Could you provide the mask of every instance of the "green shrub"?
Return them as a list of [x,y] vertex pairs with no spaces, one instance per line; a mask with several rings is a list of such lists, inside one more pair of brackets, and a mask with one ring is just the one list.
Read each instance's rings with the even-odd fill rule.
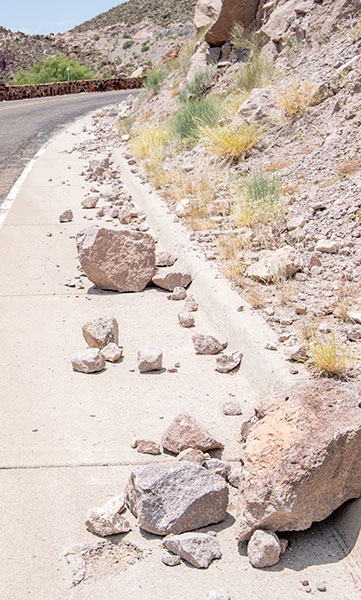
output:
[[63,56],[55,56],[43,60],[29,69],[28,71],[20,70],[14,74],[15,85],[47,83],[62,81],[67,81],[67,67],[69,71],[70,80],[92,79],[95,76],[88,66],[80,64],[76,59]]
[[267,224],[271,225],[273,233],[281,230],[283,226],[285,214],[285,203],[282,194],[282,182],[279,177],[262,171],[259,171],[252,174],[244,180],[240,192],[238,201],[234,205],[232,213],[235,220],[239,225],[244,226],[257,227],[262,224]]
[[94,41],[98,41],[100,39],[100,35],[96,34],[93,36]]
[[241,23],[237,23],[232,27],[229,38],[231,43],[236,49],[241,50],[248,50],[251,56],[258,56],[262,48],[267,42],[268,38],[266,34],[261,31],[255,31],[245,34],[244,28]]
[[199,99],[206,94],[212,83],[215,75],[216,69],[213,67],[208,67],[207,69],[197,72],[194,76],[192,80],[186,84],[184,90],[180,95],[180,101],[186,101],[189,99]]
[[265,87],[271,83],[275,79],[276,73],[275,67],[265,58],[261,56],[254,55],[237,74],[235,79],[236,87],[243,92],[250,92],[252,89],[257,88]]
[[146,44],[147,45],[143,45],[141,48],[141,52],[145,52],[149,51],[150,47],[150,46]]
[[134,44],[135,43],[134,40],[127,40],[127,41],[123,43],[123,49],[126,49],[132,47]]
[[261,170],[254,173],[247,177],[244,181],[244,187],[250,200],[256,202],[278,202],[281,196],[282,190],[282,182],[279,176],[270,174]]
[[128,116],[126,117],[119,117],[118,121],[117,122],[117,130],[120,135],[129,134],[130,134],[133,124],[134,120],[132,116]]
[[146,79],[144,84],[144,88],[148,91],[152,92],[156,95],[159,91],[161,85],[168,75],[168,71],[162,66],[156,66],[151,69],[147,70],[146,75]]
[[185,102],[181,108],[175,113],[171,125],[171,129],[174,136],[183,141],[191,143],[195,143],[199,137],[201,127],[206,126],[215,126],[220,118],[222,102],[218,96],[210,96],[197,100],[192,100]]
[[129,39],[131,37],[130,34],[126,33],[124,33],[123,36],[124,39]]

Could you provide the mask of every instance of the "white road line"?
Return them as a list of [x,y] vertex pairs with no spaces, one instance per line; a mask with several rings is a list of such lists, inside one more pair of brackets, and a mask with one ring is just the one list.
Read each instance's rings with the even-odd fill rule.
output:
[[43,155],[45,151],[51,140],[48,140],[33,157],[24,169],[15,183],[4,201],[0,207],[0,230],[3,225],[8,213],[12,206],[21,188],[25,182],[28,176],[32,170],[38,158]]

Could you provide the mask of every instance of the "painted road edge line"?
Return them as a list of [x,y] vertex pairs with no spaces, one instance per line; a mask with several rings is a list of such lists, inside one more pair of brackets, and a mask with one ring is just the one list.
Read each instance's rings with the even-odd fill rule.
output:
[[34,156],[29,162],[24,169],[12,187],[6,198],[0,207],[0,230],[4,223],[8,213],[12,206],[19,192],[33,168],[37,159],[43,155],[45,151],[51,140],[48,140],[37,152]]

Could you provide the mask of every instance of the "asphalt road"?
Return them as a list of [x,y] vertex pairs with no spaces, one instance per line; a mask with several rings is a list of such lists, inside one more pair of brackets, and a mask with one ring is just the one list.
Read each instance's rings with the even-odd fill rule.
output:
[[138,94],[138,90],[126,90],[110,92],[82,94],[44,98],[37,98],[25,100],[0,103],[0,206],[5,199],[12,186],[28,162],[51,135],[67,123],[72,121],[78,117],[105,105],[121,102],[130,94]]

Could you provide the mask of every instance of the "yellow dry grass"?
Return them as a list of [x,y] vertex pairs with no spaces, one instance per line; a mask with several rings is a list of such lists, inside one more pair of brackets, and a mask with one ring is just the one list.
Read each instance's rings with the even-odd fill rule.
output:
[[251,123],[249,124],[243,124],[237,128],[229,125],[212,127],[203,127],[201,130],[201,137],[206,147],[211,151],[232,162],[237,162],[255,146],[262,136],[262,129],[256,125]]
[[167,125],[147,125],[149,126],[142,127],[137,130],[135,138],[131,141],[130,145],[131,149],[135,156],[142,159],[150,159],[154,162],[160,162],[166,157],[166,147],[170,140],[170,132]]
[[318,337],[310,341],[308,351],[309,358],[307,364],[320,375],[336,376],[342,378],[347,376],[357,361],[358,357],[356,353],[351,349],[347,343],[338,339],[335,334],[330,334],[322,337]]
[[309,105],[316,89],[312,79],[309,78],[301,81],[294,79],[279,87],[276,94],[276,103],[281,110],[283,117],[292,121],[296,120],[302,116]]

